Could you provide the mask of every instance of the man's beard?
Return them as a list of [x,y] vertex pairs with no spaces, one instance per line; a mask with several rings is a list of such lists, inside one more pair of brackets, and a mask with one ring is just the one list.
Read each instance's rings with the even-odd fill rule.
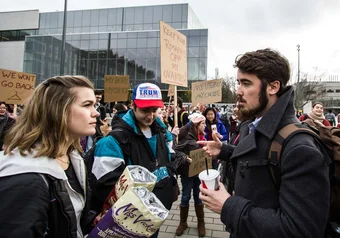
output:
[[[266,107],[267,105],[269,100],[266,94],[266,90],[267,84],[262,82],[261,83],[261,89],[259,95],[259,103],[255,108],[247,109],[239,105],[239,114],[240,114],[242,119],[247,120],[253,119],[257,116],[256,115],[263,111]],[[241,102],[247,103],[240,96],[237,100]]]

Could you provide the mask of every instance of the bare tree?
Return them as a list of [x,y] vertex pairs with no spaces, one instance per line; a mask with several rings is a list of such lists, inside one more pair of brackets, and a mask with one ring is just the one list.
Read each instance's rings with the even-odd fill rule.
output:
[[229,103],[234,103],[236,99],[236,90],[237,86],[236,84],[236,80],[234,77],[230,77],[227,75],[223,78],[222,85],[222,102]]
[[308,102],[313,101],[320,99],[324,96],[325,92],[325,85],[322,81],[322,79],[325,75],[325,73],[320,73],[317,68],[314,68],[314,72],[312,73],[302,73],[302,76],[300,80],[299,84],[295,83],[295,108],[298,109],[302,109],[304,105],[306,105]]

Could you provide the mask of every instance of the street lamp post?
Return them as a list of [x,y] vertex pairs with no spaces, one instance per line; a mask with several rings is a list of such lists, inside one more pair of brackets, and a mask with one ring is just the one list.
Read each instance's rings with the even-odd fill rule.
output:
[[61,48],[60,66],[60,76],[64,75],[64,71],[65,55],[65,42],[66,34],[67,16],[67,0],[65,0],[64,3],[64,10],[63,27],[62,39]]
[[[300,75],[300,46],[298,43],[297,47],[298,55],[298,76],[296,90],[296,98],[295,96],[296,100],[295,99],[296,103],[296,106],[298,106],[297,104],[299,103],[298,96],[299,92],[300,93],[299,89]],[[297,109],[299,109],[298,107]]]
[[300,76],[300,46],[298,43],[297,47],[298,55],[298,81],[297,82],[299,86]]

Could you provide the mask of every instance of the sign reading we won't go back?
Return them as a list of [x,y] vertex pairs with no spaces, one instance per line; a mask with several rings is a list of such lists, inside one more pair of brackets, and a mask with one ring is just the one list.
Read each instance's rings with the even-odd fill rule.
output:
[[9,104],[25,104],[29,97],[34,93],[35,87],[36,75],[27,73],[8,70],[0,69],[0,101],[4,101]]

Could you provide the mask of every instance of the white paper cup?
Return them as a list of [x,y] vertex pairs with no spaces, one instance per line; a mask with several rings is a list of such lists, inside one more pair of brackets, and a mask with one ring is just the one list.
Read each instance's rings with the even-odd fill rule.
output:
[[199,178],[201,181],[203,188],[205,188],[211,190],[219,190],[219,183],[218,181],[219,173],[218,171],[213,169],[208,169],[209,175],[207,174],[207,170],[205,170],[199,173]]
[[111,125],[112,121],[112,117],[106,117],[106,121],[108,125]]

